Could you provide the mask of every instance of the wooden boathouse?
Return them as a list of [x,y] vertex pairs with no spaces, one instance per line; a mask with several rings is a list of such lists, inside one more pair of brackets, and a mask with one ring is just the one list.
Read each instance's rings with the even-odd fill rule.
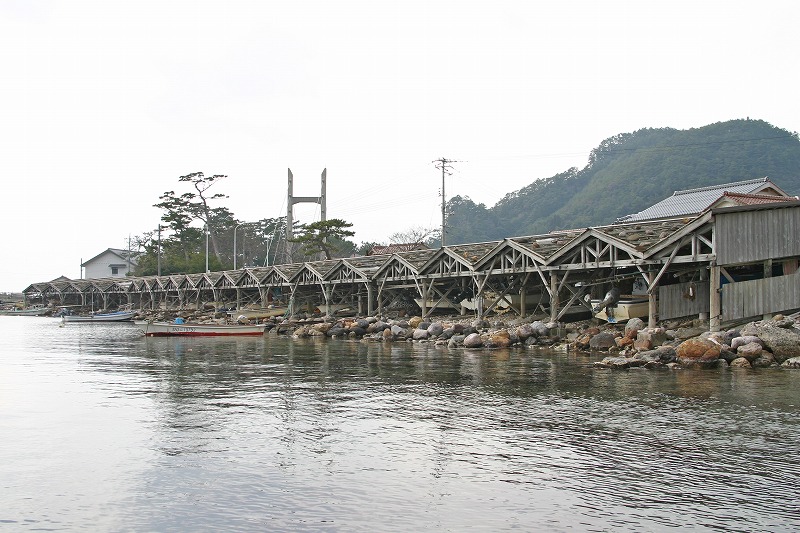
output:
[[625,221],[605,226],[560,231],[480,243],[452,245],[433,250],[420,250],[197,274],[72,280],[67,278],[32,284],[23,291],[27,303],[92,306],[107,309],[126,304],[145,309],[200,309],[210,305],[237,309],[248,304],[264,306],[279,301],[287,303],[291,312],[317,306],[332,309],[343,303],[363,314],[383,313],[398,298],[417,301],[424,317],[442,310],[452,313],[473,313],[480,316],[499,311],[560,321],[575,307],[591,310],[591,298],[598,299],[614,284],[624,294],[646,300],[650,327],[658,320],[693,316],[709,320],[711,330],[718,330],[723,323],[800,309],[800,199],[784,197],[734,204],[718,202],[697,214],[640,221]]

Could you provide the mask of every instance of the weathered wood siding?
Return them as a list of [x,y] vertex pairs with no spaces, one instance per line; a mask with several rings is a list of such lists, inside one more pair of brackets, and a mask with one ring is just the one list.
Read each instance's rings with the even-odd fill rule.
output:
[[734,320],[790,310],[800,308],[800,272],[795,274],[755,280],[746,281],[723,285],[722,290],[722,321]]
[[715,237],[717,264],[721,266],[759,261],[800,255],[800,207],[787,207],[783,208],[743,211],[716,214]]
[[[709,281],[699,281],[692,283],[683,283],[672,285],[659,287],[659,296],[658,311],[659,319],[663,320],[686,316],[697,315],[702,312],[708,312],[710,307],[709,294]],[[694,285],[694,297],[688,297],[688,293],[690,285]]]

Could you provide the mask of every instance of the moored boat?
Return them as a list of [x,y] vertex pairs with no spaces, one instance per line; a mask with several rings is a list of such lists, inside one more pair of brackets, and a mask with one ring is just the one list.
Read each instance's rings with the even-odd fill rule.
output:
[[254,336],[263,335],[266,325],[264,324],[209,324],[162,322],[150,321],[135,321],[134,323],[142,330],[145,336]]
[[32,308],[20,309],[0,309],[0,315],[7,316],[41,316],[51,311],[53,309],[46,307],[30,307]]
[[115,311],[117,312],[105,313],[96,313],[86,316],[74,315],[66,314],[62,316],[62,321],[65,323],[108,322],[130,321],[137,315],[137,311]]
[[[613,308],[612,316],[608,317],[608,309],[605,308],[593,315],[602,320],[612,323],[628,320],[632,318],[640,318],[647,317],[649,313],[649,303],[647,298],[629,298],[625,299],[620,299]],[[591,300],[592,307],[598,305],[601,300]]]

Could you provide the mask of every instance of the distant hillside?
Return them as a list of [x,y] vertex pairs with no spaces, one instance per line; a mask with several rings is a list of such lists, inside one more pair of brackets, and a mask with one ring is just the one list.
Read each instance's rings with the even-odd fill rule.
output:
[[669,196],[676,190],[768,177],[790,195],[800,194],[800,141],[797,134],[778,128],[759,120],[733,120],[688,130],[662,129],[644,129],[631,133],[620,134],[605,140],[591,152],[588,166],[583,169],[572,168],[549,178],[538,180],[519,190],[508,194],[491,208],[475,203],[467,197],[456,196],[448,202],[448,244],[493,240],[511,236],[540,234],[557,229],[579,228],[613,223],[618,217],[639,211]]

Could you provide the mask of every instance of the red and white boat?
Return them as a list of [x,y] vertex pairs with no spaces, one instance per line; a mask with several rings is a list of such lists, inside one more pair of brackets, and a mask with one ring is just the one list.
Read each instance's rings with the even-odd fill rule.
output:
[[265,324],[246,325],[236,324],[206,324],[186,323],[139,321],[134,322],[142,330],[145,336],[256,336],[263,335],[266,327]]

